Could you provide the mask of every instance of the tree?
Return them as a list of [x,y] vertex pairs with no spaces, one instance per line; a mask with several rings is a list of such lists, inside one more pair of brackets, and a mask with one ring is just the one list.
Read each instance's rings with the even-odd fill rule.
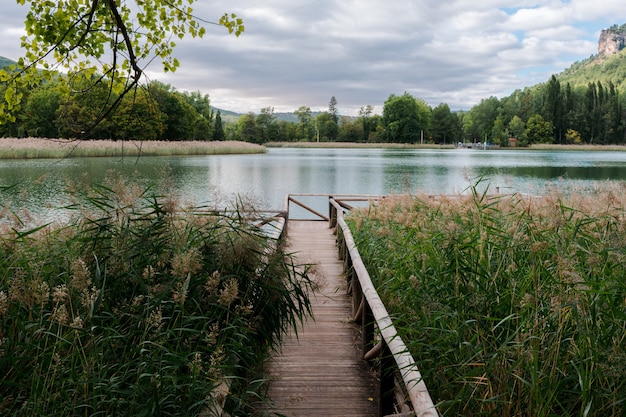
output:
[[280,120],[275,123],[276,125],[276,135],[272,140],[279,142],[286,142],[293,141],[296,136],[296,124],[285,120]]
[[519,116],[515,115],[509,124],[509,131],[511,136],[519,140],[524,140],[524,135],[526,128],[526,126],[524,122]]
[[159,138],[163,132],[165,127],[164,121],[166,116],[161,111],[158,105],[149,95],[144,89],[137,89],[134,94],[126,95],[121,102],[112,118],[113,130],[115,139],[128,140],[155,140]]
[[25,103],[24,110],[25,118],[24,116],[23,127],[28,135],[35,137],[56,138],[60,136],[57,128],[54,123],[56,113],[59,107],[61,99],[61,93],[56,86],[45,85],[37,88],[32,91]]
[[330,142],[336,141],[339,133],[339,117],[337,105],[337,101],[335,97],[336,96],[332,96],[329,102],[328,113],[330,117],[330,122],[326,127],[328,139]]
[[419,142],[423,132],[428,130],[430,119],[430,108],[421,100],[417,99],[405,92],[402,96],[398,96],[391,94],[384,104],[383,111],[383,122],[385,129],[385,142],[411,143],[415,143]]
[[561,86],[555,75],[552,76],[545,88],[545,96],[544,107],[542,113],[546,121],[551,122],[554,127],[554,143],[560,143],[563,141],[563,137],[565,133],[563,123],[565,110],[564,105],[563,95],[561,92]]
[[494,122],[490,138],[490,142],[494,144],[499,145],[506,144],[508,140],[509,135],[504,123],[502,116],[498,116]]
[[195,120],[193,121],[192,132],[192,138],[195,140],[211,140],[213,136],[213,126],[214,112],[210,105],[210,100],[208,95],[197,91],[192,93],[184,92],[182,94],[182,98],[190,104],[195,110]]
[[[583,132],[587,138],[589,143],[593,143],[600,129],[601,122],[600,101],[598,89],[595,83],[589,83],[585,96],[585,111],[586,131]],[[601,83],[600,86],[600,96],[601,94]]]
[[222,141],[226,138],[225,137],[224,129],[221,117],[221,111],[218,110],[216,115],[215,118],[215,122],[213,134],[213,140],[218,141]]
[[582,143],[582,139],[580,133],[577,131],[572,129],[568,129],[565,136],[566,138],[566,143],[571,144],[580,144]]
[[553,134],[554,128],[552,124],[544,119],[541,115],[535,114],[530,116],[530,117],[526,124],[526,130],[525,134],[529,144],[538,143],[551,143],[553,139]]
[[296,129],[296,140],[302,141],[307,141],[311,140],[313,131],[312,120],[312,115],[310,107],[302,106],[297,110],[293,112],[298,118],[299,122]]
[[157,81],[153,81],[148,85],[148,90],[152,99],[156,101],[160,109],[165,115],[165,128],[161,138],[165,140],[176,141],[190,140],[194,139],[193,135],[194,129],[194,123],[197,119],[198,115],[193,106],[179,93],[169,85]]
[[274,114],[274,107],[266,107],[261,109],[261,113],[257,116],[256,121],[259,131],[260,138],[259,143],[265,143],[272,140],[276,136],[277,132],[277,127],[275,123],[276,117]]
[[603,136],[603,141],[605,144],[610,143],[622,143],[624,135],[621,125],[622,107],[619,101],[616,89],[613,83],[609,81],[605,94],[605,101],[602,106]]
[[332,126],[336,126],[333,121],[330,114],[327,112],[322,112],[316,116],[314,121],[316,132],[316,139],[322,142],[326,142],[330,141],[330,133],[332,129]]
[[477,141],[482,142],[484,138],[492,133],[494,123],[496,119],[502,112],[501,104],[498,98],[493,96],[483,100],[469,111],[470,118],[467,122],[471,121],[471,125],[464,127],[469,128],[466,132],[472,141],[479,140]]
[[368,142],[382,142],[384,135],[384,129],[382,121],[382,116],[377,114],[373,114],[375,115],[370,116],[368,124],[370,129],[370,132],[367,139]]
[[342,142],[360,142],[363,136],[362,128],[362,124],[357,122],[352,122],[349,117],[343,116],[340,123],[338,140]]
[[516,115],[523,120],[527,120],[529,116],[533,113],[532,108],[533,96],[534,94],[532,88],[526,88],[523,90],[516,90],[508,97],[502,98],[500,101],[500,106],[502,110],[502,114],[505,121],[509,121]]
[[260,133],[259,128],[256,121],[256,115],[252,111],[238,118],[236,133],[236,137],[240,140],[247,142],[256,143],[260,143],[261,141]]
[[103,83],[94,82],[94,77],[88,78],[81,75],[74,77],[64,77],[59,80],[59,88],[63,91],[59,107],[56,113],[55,124],[61,137],[72,138],[108,139],[112,137],[112,130],[110,116],[104,109],[111,100],[117,101],[117,96]]
[[[316,132],[317,140],[324,142],[332,142],[340,140],[341,134],[341,127],[335,121],[331,113],[327,112],[322,112],[316,116],[314,121]],[[341,122],[343,123],[343,117]]]
[[363,137],[360,141],[365,142],[369,141],[369,137],[372,130],[371,116],[373,111],[373,105],[367,105],[360,108],[359,112],[359,116],[362,126]]
[[450,110],[449,105],[442,103],[433,109],[431,120],[431,132],[434,143],[449,143],[454,142],[459,135],[458,128],[458,119]]
[[[27,87],[37,84],[42,77],[49,81],[53,80],[59,68],[72,77],[79,73],[97,83],[103,83],[112,93],[95,124],[105,119],[126,94],[138,86],[147,65],[154,59],[159,59],[165,71],[175,71],[180,63],[172,54],[177,41],[188,35],[201,38],[207,30],[198,23],[203,20],[194,16],[192,7],[194,0],[160,0],[142,1],[120,0],[81,0],[63,1],[17,0],[21,4],[30,4],[25,23],[26,36],[21,40],[26,53],[12,69],[0,69],[0,83],[6,84],[6,90],[0,105],[0,124],[14,120],[14,113],[19,110],[23,92]],[[215,24],[222,25],[238,37],[244,30],[243,21],[234,14],[224,14]]]

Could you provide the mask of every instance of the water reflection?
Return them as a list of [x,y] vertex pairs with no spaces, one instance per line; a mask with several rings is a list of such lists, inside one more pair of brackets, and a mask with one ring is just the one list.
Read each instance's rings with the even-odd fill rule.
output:
[[82,158],[58,160],[28,160],[22,161],[0,160],[0,186],[17,185],[9,191],[0,192],[0,202],[4,205],[9,199],[14,208],[25,207],[39,212],[68,203],[64,185],[69,180],[75,180],[87,175],[91,181],[101,183],[104,179],[107,171],[113,169],[128,178],[134,177],[156,186],[167,176],[183,198],[196,204],[212,204],[223,206],[241,196],[253,201],[258,207],[276,209],[281,207],[285,194],[292,193],[368,194],[377,195],[408,192],[441,193],[453,193],[462,192],[482,178],[478,186],[481,190],[488,186],[506,191],[536,193],[549,186],[591,186],[596,180],[626,180],[626,152],[575,152],[486,150],[330,149],[312,149],[278,148],[269,150],[267,154],[215,156],[116,158]]

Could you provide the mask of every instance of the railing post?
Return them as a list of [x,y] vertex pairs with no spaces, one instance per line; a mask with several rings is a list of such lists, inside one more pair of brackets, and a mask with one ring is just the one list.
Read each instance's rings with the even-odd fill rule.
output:
[[362,327],[362,352],[365,356],[376,344],[375,329],[376,331],[375,322],[375,318],[369,305],[365,297],[362,297],[363,306],[362,313],[361,321]]
[[334,200],[332,196],[329,196],[329,226],[332,230],[332,228],[336,228],[337,224],[337,209],[335,205],[333,204],[333,200]]
[[383,345],[380,360],[379,377],[380,375],[379,408],[379,416],[381,417],[391,415],[395,413],[394,407],[395,403],[395,361],[387,344],[383,339],[382,343]]
[[361,286],[356,273],[353,268],[348,271],[350,279],[349,286],[348,286],[351,291],[352,297],[352,316],[357,323],[363,317],[359,317],[358,313],[360,304],[364,297],[363,295]]
[[288,236],[288,232],[289,216],[289,212],[287,207],[287,210],[284,211],[284,220],[283,233],[284,237]]
[[284,233],[285,237],[288,235],[289,212],[290,206],[290,198],[291,198],[289,194],[287,194],[283,202],[283,208],[285,215]]
[[[345,261],[345,241],[343,237],[343,231],[341,228],[337,228],[336,233],[336,239],[338,250],[338,254],[339,260],[343,261]],[[344,273],[346,272],[345,263],[346,262],[343,262],[344,269]]]

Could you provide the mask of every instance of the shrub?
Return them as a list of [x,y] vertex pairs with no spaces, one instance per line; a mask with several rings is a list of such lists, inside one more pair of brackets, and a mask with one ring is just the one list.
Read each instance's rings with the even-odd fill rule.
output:
[[222,216],[199,208],[182,210],[169,198],[154,196],[127,182],[116,180],[107,185],[95,186],[76,198],[71,220],[64,226],[46,226],[25,230],[5,224],[0,237],[0,416],[26,416],[117,415],[142,416],[165,415],[217,415],[223,404],[230,413],[251,414],[251,404],[261,396],[258,370],[269,352],[279,344],[283,334],[310,313],[306,291],[309,285],[306,270],[295,266],[291,258],[281,250],[268,250],[276,244],[261,231],[243,220],[243,215]]

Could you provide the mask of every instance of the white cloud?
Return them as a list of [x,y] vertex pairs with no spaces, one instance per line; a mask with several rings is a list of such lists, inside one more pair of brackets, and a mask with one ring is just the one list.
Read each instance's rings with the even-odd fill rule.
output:
[[[326,109],[331,96],[336,96],[341,112],[355,115],[361,106],[372,104],[379,112],[389,94],[407,91],[425,100],[433,106],[445,101],[454,109],[467,109],[484,98],[509,94],[513,90],[546,80],[575,61],[583,59],[596,52],[598,31],[611,25],[626,23],[626,10],[622,0],[606,0],[600,3],[583,0],[518,0],[512,8],[510,0],[392,0],[313,0],[294,3],[290,0],[217,0],[211,1],[197,0],[194,5],[196,15],[216,22],[225,11],[236,13],[245,20],[246,31],[239,39],[227,34],[223,28],[209,25],[206,38],[180,41],[175,53],[183,66],[174,74],[162,75],[160,65],[154,63],[147,72],[152,79],[159,79],[180,89],[197,90],[209,94],[214,105],[230,110],[258,112],[262,107],[273,106],[278,111],[291,111],[303,105],[316,109]],[[10,2],[0,19],[2,31],[4,46],[0,54],[16,59],[19,52],[19,34],[15,29],[21,26],[26,9]]]

